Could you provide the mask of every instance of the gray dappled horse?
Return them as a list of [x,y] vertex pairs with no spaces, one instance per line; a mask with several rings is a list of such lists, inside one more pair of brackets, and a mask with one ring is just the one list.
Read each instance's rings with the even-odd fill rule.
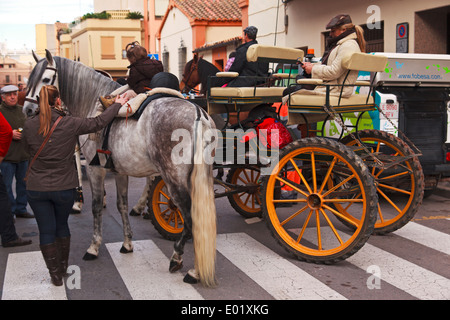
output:
[[[169,269],[172,273],[182,267],[182,256],[186,240],[192,236],[194,245],[195,269],[188,272],[184,280],[194,282],[199,279],[205,286],[213,286],[215,282],[215,268],[216,214],[214,199],[212,165],[204,157],[214,152],[214,145],[217,138],[213,121],[201,108],[186,100],[178,98],[166,97],[152,101],[144,111],[138,121],[124,118],[116,118],[111,127],[108,145],[116,172],[117,204],[124,226],[124,241],[121,252],[125,253],[133,251],[132,235],[127,213],[128,176],[145,177],[161,175],[168,189],[172,200],[180,210],[184,220],[184,227],[181,237],[174,245],[174,252],[171,258]],[[28,84],[27,100],[24,105],[24,113],[29,114],[35,113],[37,97],[42,86],[53,83],[59,88],[62,101],[72,115],[79,117],[95,117],[97,97],[109,94],[118,88],[119,84],[78,62],[59,57],[53,57],[47,49],[46,58],[41,59],[32,70]],[[94,232],[92,242],[85,255],[85,260],[96,258],[102,241],[102,216],[105,169],[99,166],[87,166],[87,172],[92,192],[92,211],[94,218]],[[175,146],[179,152],[179,141],[173,141],[172,134],[177,129],[190,133],[192,144],[182,150],[185,156],[190,155],[190,161],[174,164],[171,151]],[[79,137],[83,152],[88,164],[94,158],[97,149],[101,149],[102,141],[93,141],[85,135]],[[211,132],[209,140],[202,133]]]

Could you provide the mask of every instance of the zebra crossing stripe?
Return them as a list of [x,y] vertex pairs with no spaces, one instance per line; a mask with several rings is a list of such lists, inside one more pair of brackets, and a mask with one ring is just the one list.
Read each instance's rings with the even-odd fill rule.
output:
[[8,255],[3,288],[2,300],[67,300],[65,285],[57,287],[51,283],[50,276],[40,251],[32,251],[34,252],[13,253]]
[[[375,266],[380,271],[380,275],[381,280],[389,283],[413,296],[423,300],[428,299],[438,300],[450,298],[450,280],[414,264],[408,261],[376,247],[367,242],[361,249],[352,256],[346,259],[346,261],[366,271],[371,269]],[[335,238],[329,227],[323,227],[321,230],[322,239],[324,243],[330,243],[329,238]],[[314,239],[316,231],[316,228],[307,228],[303,237]],[[421,229],[422,232],[427,231],[428,236],[432,239],[439,236],[439,232],[434,234],[434,230],[427,228],[427,230]],[[340,234],[343,240],[347,240],[349,236],[345,237],[344,234]],[[289,230],[297,234],[299,233],[299,229]]]
[[[389,283],[415,297],[423,300],[430,299],[436,300],[445,299],[450,299],[450,280],[437,274],[374,246],[367,242],[361,249],[352,256],[346,259],[346,261],[366,271],[370,269],[374,266],[380,271],[380,275],[381,280]],[[440,232],[427,228],[426,229],[415,226],[411,227],[415,233],[420,232],[427,232],[421,238],[437,239],[440,235]],[[329,227],[324,227],[320,234],[324,237],[334,237]],[[306,228],[310,230],[305,231],[305,237],[314,237],[315,232],[315,228]],[[436,241],[426,241],[425,245],[431,245]],[[348,239],[341,234],[344,241]],[[328,239],[323,239],[325,243]]]
[[217,236],[217,250],[241,270],[276,299],[281,300],[309,299],[310,300],[344,300],[346,298],[323,283],[280,256],[251,237],[243,233],[234,233],[232,234],[221,234]]
[[424,300],[432,299],[433,300],[446,300],[450,299],[450,280],[385,251],[367,243],[357,253],[345,260],[364,270],[368,270],[369,267],[374,266],[378,267],[380,271],[380,279],[387,282],[417,298]]
[[149,240],[133,241],[134,249],[133,253],[123,254],[119,252],[123,242],[105,244],[120,275],[133,299],[138,300],[203,300],[203,297],[196,291],[192,285],[183,282],[183,276],[180,272],[174,273],[168,273],[169,260],[157,246],[153,241]]
[[410,222],[400,229],[394,232],[395,234],[407,239],[418,243],[436,250],[446,254],[450,256],[450,235],[424,226],[414,222]]

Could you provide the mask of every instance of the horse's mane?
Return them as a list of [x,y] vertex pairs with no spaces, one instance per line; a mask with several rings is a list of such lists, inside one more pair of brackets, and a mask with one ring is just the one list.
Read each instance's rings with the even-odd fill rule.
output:
[[202,91],[206,90],[208,77],[211,76],[215,75],[216,73],[220,71],[218,68],[211,63],[207,61],[202,58],[199,58],[198,63],[198,72],[201,82],[202,87]]
[[59,87],[61,98],[71,113],[77,116],[86,117],[90,114],[99,98],[101,96],[109,94],[120,86],[118,83],[88,67],[81,63],[60,57],[54,57],[57,66],[58,72]]
[[[120,86],[118,83],[79,62],[73,61],[62,57],[54,56],[53,58],[56,62],[58,73],[58,84],[61,98],[64,104],[73,115],[81,117],[86,117],[91,114],[96,102],[100,96],[109,94]],[[36,65],[32,71],[27,85],[33,96],[36,87],[42,80],[43,74],[48,65],[47,59],[41,59]]]

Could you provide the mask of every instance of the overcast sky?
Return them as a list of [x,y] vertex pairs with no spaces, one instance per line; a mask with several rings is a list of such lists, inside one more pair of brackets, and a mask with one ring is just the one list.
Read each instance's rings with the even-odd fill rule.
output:
[[69,23],[75,20],[75,18],[94,11],[93,0],[0,0],[0,42],[7,42],[9,49],[26,47],[30,49],[35,49],[35,24],[52,24],[58,21]]

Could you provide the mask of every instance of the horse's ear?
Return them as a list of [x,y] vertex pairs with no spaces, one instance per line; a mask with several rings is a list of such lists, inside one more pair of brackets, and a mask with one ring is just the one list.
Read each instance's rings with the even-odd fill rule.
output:
[[194,53],[193,59],[195,63],[196,62],[198,61],[198,53]]
[[46,53],[46,58],[49,64],[49,65],[53,65],[53,58],[49,50],[47,49],[45,49]]
[[38,56],[37,55],[33,49],[32,51],[32,55],[34,59],[36,62],[36,63],[40,61],[42,59]]

